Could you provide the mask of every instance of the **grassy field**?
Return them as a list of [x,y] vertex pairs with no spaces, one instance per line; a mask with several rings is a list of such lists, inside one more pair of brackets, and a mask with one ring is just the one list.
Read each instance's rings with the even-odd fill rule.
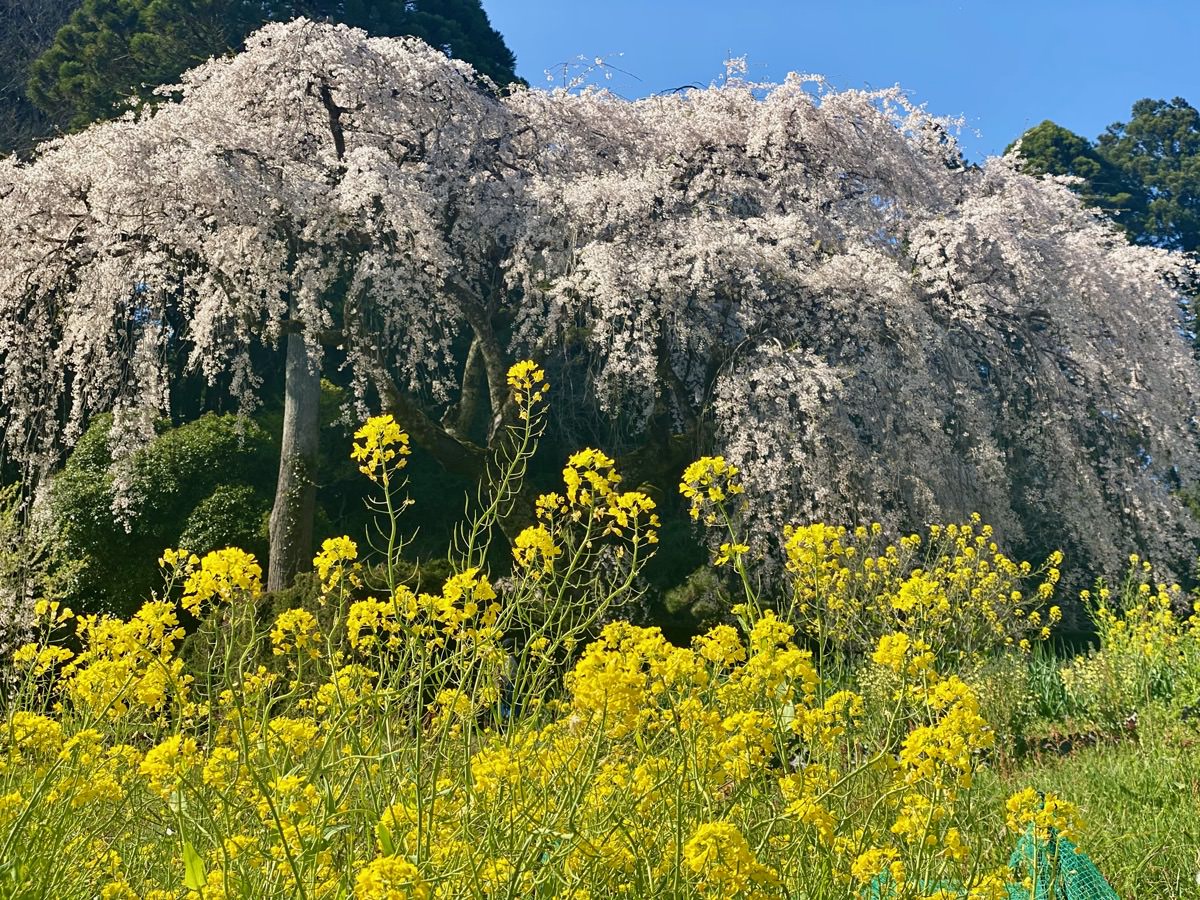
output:
[[[1003,772],[990,771],[981,778],[980,793],[993,799],[980,805],[981,810],[998,809],[1011,792],[1027,784],[1069,798],[1079,806],[1083,822],[1076,842],[1089,853],[1122,898],[1200,898],[1200,729],[1184,727],[1175,717],[1142,716],[1139,739],[1127,738],[1073,750],[1063,755],[1044,754]],[[995,821],[991,827],[998,836],[1003,830],[1003,821]]]

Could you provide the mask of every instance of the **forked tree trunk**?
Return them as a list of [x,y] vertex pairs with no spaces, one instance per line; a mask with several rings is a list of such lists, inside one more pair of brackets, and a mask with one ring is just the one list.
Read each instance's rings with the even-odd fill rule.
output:
[[311,363],[304,333],[294,332],[287,336],[285,379],[285,402],[278,481],[269,527],[270,553],[267,590],[279,590],[291,585],[296,575],[311,566],[319,436],[320,373]]

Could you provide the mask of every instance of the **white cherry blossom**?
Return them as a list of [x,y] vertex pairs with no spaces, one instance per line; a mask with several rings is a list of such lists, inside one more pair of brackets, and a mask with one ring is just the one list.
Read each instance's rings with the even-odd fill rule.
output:
[[1197,478],[1197,373],[1180,323],[1178,286],[1190,277],[1186,259],[1129,244],[1057,182],[1023,176],[1008,158],[964,166],[947,123],[911,105],[901,90],[835,91],[805,75],[772,86],[743,82],[735,69],[720,85],[628,102],[597,90],[489,92],[464,65],[412,39],[370,39],[361,31],[300,21],[264,27],[239,56],[209,62],[184,76],[180,101],[45,145],[32,164],[0,161],[0,391],[6,448],[37,473],[49,471],[95,413],[115,408],[119,451],[132,450],[170,404],[170,375],[183,365],[230,391],[250,410],[260,395],[262,350],[287,346],[293,452],[282,462],[280,497],[292,496],[286,471],[312,451],[302,408],[323,365],[335,358],[346,366],[361,409],[385,404],[424,445],[449,462],[475,460],[503,411],[506,366],[528,353],[583,380],[563,396],[592,396],[628,449],[663,423],[744,467],[755,538],[767,549],[787,521],[880,519],[900,527],[982,513],[1011,543],[1066,546],[1078,565],[1111,570],[1134,545],[1173,563],[1191,556],[1197,531],[1174,492]]

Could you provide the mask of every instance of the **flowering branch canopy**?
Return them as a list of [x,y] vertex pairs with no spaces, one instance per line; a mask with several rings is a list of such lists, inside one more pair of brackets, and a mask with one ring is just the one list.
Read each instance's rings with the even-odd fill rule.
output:
[[211,61],[184,75],[179,101],[44,145],[34,162],[0,161],[0,405],[7,451],[44,470],[97,412],[113,408],[120,446],[135,446],[170,405],[171,373],[190,368],[252,407],[263,384],[255,352],[300,329],[316,366],[332,341],[360,400],[399,393],[434,422],[480,380],[495,416],[505,397],[508,364],[525,355],[550,361],[581,345],[600,411],[640,429],[663,419],[679,429],[706,420],[723,455],[744,472],[749,514],[757,535],[779,534],[782,523],[820,518],[908,523],[979,513],[1017,539],[1055,520],[1065,542],[1104,566],[1120,560],[1132,539],[1182,558],[1196,535],[1173,490],[1196,478],[1196,373],[1177,310],[1188,266],[1177,254],[1131,246],[1060,184],[1023,175],[1007,157],[965,166],[944,122],[913,106],[899,89],[839,92],[803,75],[766,87],[732,77],[712,87],[628,102],[600,91],[482,91],[470,68],[413,39],[373,39],[356,30],[301,21],[264,27],[238,56]]

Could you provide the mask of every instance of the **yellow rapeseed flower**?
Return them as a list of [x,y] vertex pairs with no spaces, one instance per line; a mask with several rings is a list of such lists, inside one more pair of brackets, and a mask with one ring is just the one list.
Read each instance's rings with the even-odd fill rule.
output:
[[701,891],[707,896],[733,899],[746,894],[756,886],[776,883],[777,878],[771,870],[759,863],[741,831],[733,823],[722,821],[701,823],[683,846],[683,863],[699,879]]
[[740,470],[720,456],[705,456],[693,462],[685,469],[679,488],[681,495],[691,501],[690,514],[693,519],[704,518],[708,523],[712,508],[722,504],[731,497],[744,493],[739,477]]
[[360,463],[360,471],[374,481],[387,481],[391,473],[404,467],[410,454],[409,437],[390,414],[369,418],[355,434],[351,458]]
[[421,877],[417,867],[404,858],[393,855],[378,857],[359,871],[355,883],[355,897],[359,900],[430,900],[433,893]]
[[1078,807],[1050,792],[1042,794],[1030,786],[1012,795],[1006,802],[1007,827],[1016,834],[1023,834],[1032,827],[1040,840],[1048,840],[1053,832],[1069,838],[1082,827]]
[[262,592],[262,570],[254,556],[238,548],[231,547],[209,553],[199,560],[199,565],[187,575],[183,588],[182,606],[193,615],[200,615],[202,605],[211,602],[231,603],[235,598],[253,599]]
[[320,550],[313,559],[313,567],[320,581],[324,593],[329,594],[336,588],[344,584],[354,587],[360,587],[357,544],[347,535],[325,539]]
[[614,469],[614,461],[601,451],[589,448],[570,455],[563,472],[567,502],[573,507],[587,508],[601,504],[612,495],[621,479]]
[[175,733],[147,752],[139,768],[140,774],[146,777],[152,789],[165,798],[169,798],[193,769],[199,765],[201,759],[196,740]]
[[513,541],[513,556],[519,566],[530,573],[532,577],[538,578],[543,574],[551,574],[554,569],[554,560],[562,554],[562,549],[556,545],[550,532],[541,524],[525,528]]
[[275,655],[281,655],[295,651],[306,651],[310,657],[317,658],[320,654],[318,647],[320,634],[316,618],[311,612],[301,608],[292,608],[279,613],[271,633],[271,640]]
[[507,381],[519,410],[520,419],[527,419],[532,408],[544,398],[549,389],[549,385],[546,381],[544,371],[532,360],[524,360],[516,363],[508,370]]

